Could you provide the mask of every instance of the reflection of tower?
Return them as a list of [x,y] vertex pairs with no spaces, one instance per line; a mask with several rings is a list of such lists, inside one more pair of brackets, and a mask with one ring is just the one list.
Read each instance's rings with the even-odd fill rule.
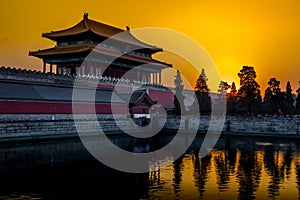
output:
[[209,154],[203,158],[200,159],[198,154],[197,151],[194,151],[193,161],[194,165],[194,171],[193,175],[195,184],[198,189],[200,196],[201,200],[203,197],[203,196],[205,189],[205,185],[207,181],[208,176],[208,172],[211,161],[211,154]]

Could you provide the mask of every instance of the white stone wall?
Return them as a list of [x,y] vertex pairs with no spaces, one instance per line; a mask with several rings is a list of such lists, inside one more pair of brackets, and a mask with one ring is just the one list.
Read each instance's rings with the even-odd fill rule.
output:
[[[47,135],[76,135],[77,133],[73,119],[73,116],[68,114],[56,115],[12,115],[0,115],[0,138],[19,137],[25,136],[36,137]],[[291,117],[287,118],[279,117],[274,118],[272,117],[227,117],[223,128],[224,134],[229,133],[260,134],[293,135],[300,135],[300,117]],[[96,133],[99,131],[97,126],[98,122],[105,131],[112,133],[120,133],[120,129],[116,125],[112,116],[108,114],[97,115],[99,121],[92,120],[91,115],[83,114],[76,117],[79,119],[79,128],[85,133]],[[191,131],[197,129],[201,132],[205,132],[208,128],[210,123],[210,116],[201,116],[199,122],[199,127],[196,118],[191,116],[186,116],[184,117],[174,117],[168,118],[164,128],[170,130],[176,131],[178,128],[185,131]],[[119,124],[124,127],[129,127],[130,125],[128,120],[129,116],[119,115],[118,118]],[[230,131],[228,128],[228,120],[230,123]]]

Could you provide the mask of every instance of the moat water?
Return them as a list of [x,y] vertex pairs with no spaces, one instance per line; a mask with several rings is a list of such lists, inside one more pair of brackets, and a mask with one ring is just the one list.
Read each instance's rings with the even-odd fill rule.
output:
[[[105,166],[92,157],[85,149],[79,139],[69,140],[14,144],[0,144],[0,199],[244,199],[299,199],[300,189],[300,140],[241,137],[221,137],[215,147],[205,158],[199,158],[197,152],[197,145],[192,146],[186,153],[172,164],[153,172],[137,174],[124,173]],[[129,138],[114,137],[114,143],[132,148],[133,143]],[[171,138],[167,136],[161,140],[167,141]],[[196,140],[201,141],[202,137],[198,136]]]

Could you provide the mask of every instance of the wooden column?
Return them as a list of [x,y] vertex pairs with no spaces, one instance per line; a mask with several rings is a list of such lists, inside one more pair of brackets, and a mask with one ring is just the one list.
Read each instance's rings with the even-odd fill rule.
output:
[[161,72],[158,73],[159,77],[159,84],[161,84]]
[[52,73],[52,64],[50,64],[50,73]]
[[43,62],[43,73],[47,72],[46,71],[46,62]]
[[154,77],[155,73],[152,73],[152,82],[154,85],[155,81],[155,75]]

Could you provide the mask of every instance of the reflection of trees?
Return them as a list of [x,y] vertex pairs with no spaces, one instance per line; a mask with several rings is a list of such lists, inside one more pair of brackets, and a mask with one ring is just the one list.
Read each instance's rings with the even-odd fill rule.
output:
[[295,166],[296,170],[295,168],[296,172],[296,182],[298,186],[298,194],[300,197],[300,160],[299,159],[295,161]]
[[226,142],[226,147],[225,154],[227,158],[229,163],[230,173],[234,173],[235,171],[236,159],[237,153],[237,149],[231,147],[230,145],[231,143],[230,144],[230,139],[227,139]]
[[286,151],[285,151],[283,155],[281,157],[279,151],[271,150],[266,151],[264,157],[264,161],[266,170],[269,175],[271,180],[270,180],[268,188],[269,197],[273,198],[280,195],[280,186],[283,182],[286,176],[287,179],[291,173],[292,152],[290,148]]
[[291,165],[293,158],[293,150],[290,148],[288,148],[286,152],[284,154],[284,159],[285,171],[285,175],[288,180],[290,178],[291,170]]
[[205,186],[208,176],[208,172],[211,160],[211,154],[209,154],[203,158],[200,159],[198,153],[199,152],[194,152],[193,159],[194,166],[194,170],[193,175],[196,187],[197,187],[201,198],[203,197],[203,194],[205,190]]
[[180,187],[182,180],[183,161],[183,159],[184,155],[182,156],[176,160],[173,164],[174,171],[173,186],[174,192],[176,197],[178,197],[178,193],[180,192]]
[[237,177],[239,181],[238,198],[243,200],[250,199],[255,199],[254,193],[257,189],[259,185],[260,181],[262,165],[259,161],[258,153],[253,151],[245,151],[241,150],[240,153],[239,163]]
[[149,181],[151,185],[159,185],[160,183],[160,169],[158,168],[159,169],[150,172],[149,175]]
[[230,148],[230,140],[228,139],[226,139],[226,147],[224,151],[221,151],[217,153],[214,157],[217,173],[217,180],[218,188],[221,192],[226,190],[227,188],[228,190],[228,185],[230,181],[230,177],[234,172],[236,159],[236,155],[237,151],[234,149]]
[[221,192],[226,190],[228,188],[228,184],[230,179],[230,173],[228,160],[226,160],[225,152],[221,151],[222,152],[217,152],[215,156],[214,156],[217,178],[217,180],[218,188]]

